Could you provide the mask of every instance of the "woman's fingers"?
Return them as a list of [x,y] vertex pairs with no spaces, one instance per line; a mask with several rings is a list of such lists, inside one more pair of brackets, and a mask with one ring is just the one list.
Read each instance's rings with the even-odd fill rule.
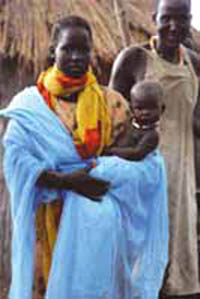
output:
[[110,183],[106,181],[103,180],[90,177],[89,177],[87,181],[86,182],[85,180],[83,184],[79,184],[74,190],[76,192],[82,194],[82,195],[87,197],[92,200],[99,201],[101,201],[102,196],[108,192],[110,185]]
[[88,165],[88,166],[84,168],[84,170],[86,173],[90,172],[91,169],[94,168],[93,164],[92,164]]
[[96,167],[96,160],[93,160],[88,166],[83,169],[87,172],[85,173],[87,173],[92,169]]

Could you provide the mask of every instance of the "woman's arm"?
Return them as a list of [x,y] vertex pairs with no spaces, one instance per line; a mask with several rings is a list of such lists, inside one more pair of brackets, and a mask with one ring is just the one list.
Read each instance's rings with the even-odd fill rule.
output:
[[109,185],[109,183],[102,180],[91,177],[88,173],[94,165],[72,172],[74,173],[63,173],[47,168],[46,162],[38,158],[37,154],[34,153],[30,137],[29,132],[15,120],[11,120],[8,125],[4,138],[4,146],[5,150],[4,157],[4,172],[9,191],[16,188],[23,189],[26,187],[27,181],[30,181],[30,184],[38,186],[42,188],[62,190],[66,189],[68,190],[72,190],[93,200],[97,200],[107,192]]
[[92,166],[88,166],[90,167],[80,169],[75,171],[71,173],[61,173],[56,171],[50,170],[44,170],[40,175],[36,183],[40,187],[51,189],[68,190],[72,190],[75,192],[87,197],[92,200],[99,201],[104,194],[108,191],[109,187],[109,182],[89,176],[89,172],[92,168]]

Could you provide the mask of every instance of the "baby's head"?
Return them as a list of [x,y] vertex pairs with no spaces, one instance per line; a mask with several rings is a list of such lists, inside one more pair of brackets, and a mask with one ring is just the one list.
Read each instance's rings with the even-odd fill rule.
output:
[[163,101],[164,95],[163,89],[160,83],[156,81],[150,80],[144,80],[134,85],[131,89],[130,94],[131,100],[130,105],[134,120],[140,125],[150,125],[159,121],[160,117],[164,110],[164,105]]

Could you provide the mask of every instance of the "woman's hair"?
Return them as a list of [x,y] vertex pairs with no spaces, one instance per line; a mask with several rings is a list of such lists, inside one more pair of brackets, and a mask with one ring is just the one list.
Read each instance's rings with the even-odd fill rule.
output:
[[46,62],[46,67],[53,65],[55,60],[54,53],[55,48],[59,40],[60,32],[61,34],[62,30],[69,28],[83,28],[87,31],[92,43],[93,38],[92,37],[92,32],[90,24],[83,18],[79,16],[73,15],[69,15],[71,16],[64,17],[60,19],[53,25],[50,38],[50,42],[49,46],[48,51]]

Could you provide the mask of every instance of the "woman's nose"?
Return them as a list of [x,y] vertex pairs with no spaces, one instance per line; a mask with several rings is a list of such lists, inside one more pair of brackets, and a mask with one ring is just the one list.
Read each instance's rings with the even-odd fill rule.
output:
[[80,60],[82,58],[79,51],[73,51],[72,56],[71,55],[72,60]]

